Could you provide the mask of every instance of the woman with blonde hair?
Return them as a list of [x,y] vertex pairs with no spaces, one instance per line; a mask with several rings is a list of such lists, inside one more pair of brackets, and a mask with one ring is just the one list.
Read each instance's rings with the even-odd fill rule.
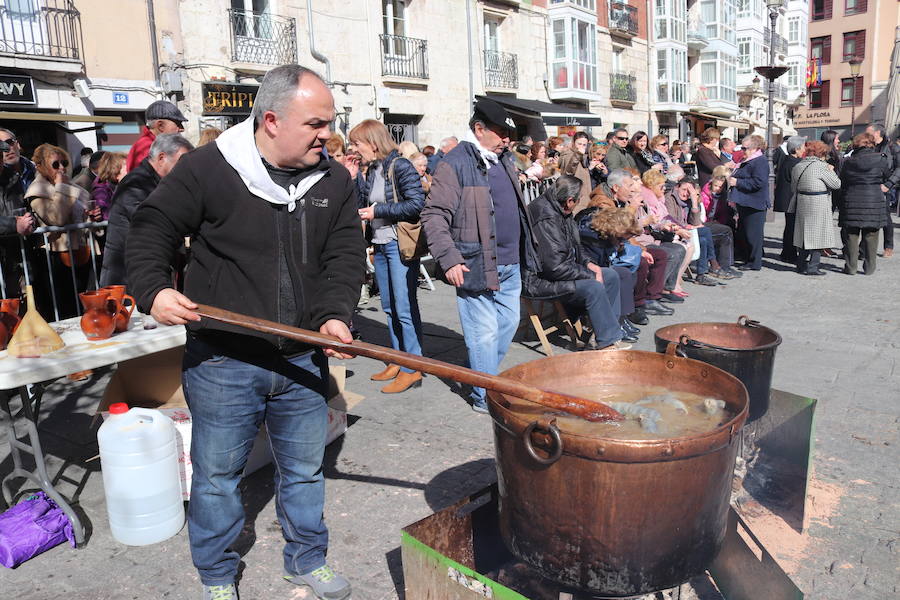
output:
[[399,143],[398,147],[399,155],[404,158],[408,160],[415,154],[420,151],[414,142],[406,140]]
[[669,168],[674,163],[669,155],[669,140],[668,136],[662,135],[655,135],[650,141],[649,146],[651,157],[655,165],[658,164],[663,173],[667,173]]
[[[384,124],[368,118],[355,126],[349,133],[350,146],[369,166],[359,188],[360,218],[368,224],[374,249],[375,274],[393,348],[421,356],[421,320],[417,298],[419,259],[404,260],[399,253],[396,225],[399,221],[418,222],[425,199],[421,177],[411,162],[402,156]],[[421,385],[422,376],[420,372],[388,364],[385,369],[370,378],[375,381],[392,381],[381,390],[385,393],[398,393]]]
[[[61,148],[50,144],[42,144],[35,149],[32,160],[35,164],[37,173],[34,180],[25,192],[25,200],[37,218],[37,226],[62,226],[85,221],[89,195],[86,190],[70,182],[69,171],[70,161],[68,153]],[[53,254],[52,265],[60,319],[76,315],[75,292],[67,264],[71,262],[68,253],[71,248],[77,266],[83,264],[89,259],[83,233],[50,233],[47,238],[49,247]],[[45,295],[49,293],[50,288],[48,280],[44,288]]]
[[765,155],[766,143],[761,135],[749,135],[742,140],[745,157],[729,178],[728,183],[731,188],[729,200],[736,205],[738,216],[738,234],[745,242],[748,254],[746,262],[738,269],[757,271],[761,270],[764,244],[764,228],[767,209],[771,207],[771,200],[769,192],[769,164]]
[[100,161],[95,182],[90,194],[90,198],[94,205],[90,215],[92,220],[106,221],[109,216],[109,212],[112,206],[112,199],[117,185],[126,173],[126,153],[107,152]]
[[427,195],[430,191],[432,183],[432,175],[427,172],[428,160],[428,156],[421,152],[417,152],[410,157],[410,161],[413,165],[420,176],[420,180],[424,193]]
[[208,144],[214,141],[222,134],[222,130],[218,128],[214,127],[208,127],[201,130],[197,146],[198,147]]

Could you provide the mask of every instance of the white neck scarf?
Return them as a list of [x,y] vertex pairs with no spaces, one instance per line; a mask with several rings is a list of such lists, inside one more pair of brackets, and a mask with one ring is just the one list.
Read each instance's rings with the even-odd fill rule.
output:
[[479,152],[485,166],[489,169],[500,161],[496,153],[484,148],[471,130],[467,130],[463,140],[472,143]]

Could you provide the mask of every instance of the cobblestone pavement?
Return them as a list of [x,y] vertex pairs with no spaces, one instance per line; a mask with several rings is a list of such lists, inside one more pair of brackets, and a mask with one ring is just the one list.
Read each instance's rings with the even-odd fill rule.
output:
[[[809,598],[883,600],[900,597],[900,481],[897,474],[900,419],[900,333],[897,298],[900,293],[900,257],[880,261],[874,277],[840,275],[837,260],[826,259],[827,277],[801,277],[776,259],[782,220],[767,225],[766,268],[720,288],[686,287],[692,296],[669,318],[652,318],[636,349],[652,350],[654,328],[684,321],[732,321],[744,313],[778,331],[785,339],[777,354],[774,387],[818,399],[810,526],[805,535],[786,536],[769,549]],[[346,436],[328,448],[325,470],[328,478],[326,514],[331,533],[329,562],[353,581],[356,600],[404,599],[399,530],[495,480],[490,418],[472,412],[457,393],[457,385],[428,376],[421,389],[393,396],[382,395],[368,377],[382,366],[368,359],[349,360],[348,388],[367,397],[352,412],[352,424]],[[78,494],[78,508],[90,528],[89,541],[83,550],[60,546],[13,570],[0,570],[0,589],[5,597],[21,600],[197,599],[199,581],[191,565],[186,528],[167,542],[148,547],[125,547],[110,538],[98,461],[85,462],[97,453],[92,413],[108,377],[108,371],[83,384],[55,384],[47,394],[41,428],[52,474],[61,473],[59,488],[66,495]],[[282,541],[274,510],[271,466],[243,481],[248,517],[240,543],[243,559],[241,590],[244,599],[305,597],[299,590],[280,580]],[[452,292],[439,282],[436,291],[419,291],[428,355],[460,364],[466,359]],[[383,314],[374,300],[360,309],[358,324],[368,342],[388,343]],[[515,342],[504,364],[508,366],[542,356]],[[0,451],[0,474],[8,473],[13,466],[5,446]]]

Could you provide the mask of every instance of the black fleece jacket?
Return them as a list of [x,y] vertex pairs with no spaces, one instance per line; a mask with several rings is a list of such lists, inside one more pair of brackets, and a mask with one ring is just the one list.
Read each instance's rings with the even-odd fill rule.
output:
[[[279,249],[283,243],[296,298],[296,322],[284,324],[317,330],[329,318],[348,322],[356,305],[365,273],[364,246],[357,210],[355,186],[345,168],[335,161],[323,159],[317,167],[325,175],[310,188],[293,212],[251,194],[237,172],[227,163],[215,144],[208,144],[182,157],[173,170],[139,208],[133,218],[126,251],[129,285],[140,309],[148,312],[158,292],[171,286],[169,264],[184,236],[191,236],[191,257],[186,273],[184,294],[193,301],[278,322],[283,322],[279,300]],[[207,319],[187,325],[191,332],[221,347],[226,354],[253,355],[276,349],[287,356],[308,349],[304,345]]]

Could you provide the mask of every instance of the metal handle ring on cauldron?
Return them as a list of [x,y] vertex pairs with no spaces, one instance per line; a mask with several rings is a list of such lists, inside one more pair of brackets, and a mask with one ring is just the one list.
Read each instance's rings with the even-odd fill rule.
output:
[[744,327],[760,327],[760,322],[755,320],[750,319],[747,315],[742,315],[738,318],[737,323],[738,325]]
[[560,431],[554,423],[550,423],[547,427],[541,427],[541,430],[548,432],[553,441],[552,453],[548,450],[549,457],[545,458],[538,455],[531,441],[531,435],[539,426],[538,421],[532,421],[522,433],[522,438],[525,449],[532,459],[543,465],[550,465],[556,462],[562,456],[563,446]]
[[687,345],[687,343],[682,341],[682,337],[690,341],[687,335],[682,335],[679,339],[678,343],[673,342],[669,342],[666,347],[666,354],[683,358],[687,358],[687,354],[682,347],[683,345]]

